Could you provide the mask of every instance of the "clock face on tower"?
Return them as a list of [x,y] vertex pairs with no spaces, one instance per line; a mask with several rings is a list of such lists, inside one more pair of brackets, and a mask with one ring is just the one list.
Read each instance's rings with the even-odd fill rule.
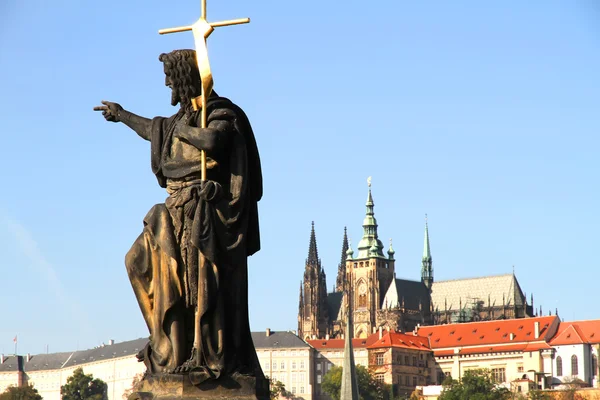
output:
[[366,289],[366,285],[362,284],[359,287],[358,291],[359,295],[365,295],[367,290]]

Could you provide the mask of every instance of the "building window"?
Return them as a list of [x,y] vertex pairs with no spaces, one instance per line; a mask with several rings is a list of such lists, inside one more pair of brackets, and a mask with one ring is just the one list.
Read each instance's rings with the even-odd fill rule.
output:
[[559,355],[556,360],[556,366],[557,376],[559,376],[559,377],[563,375],[563,368],[562,359]]
[[423,360],[423,355],[421,352],[420,356],[420,360]]
[[405,356],[404,359],[404,364],[406,365],[410,365],[409,362],[409,356]]
[[300,369],[304,369],[305,368],[304,364],[305,365],[303,360],[301,361],[300,362]]
[[295,370],[296,368],[296,361],[292,361],[292,367],[291,368]]
[[321,363],[317,363],[316,369],[318,370],[316,371],[321,371]]
[[416,387],[417,385],[417,377],[415,376],[413,376],[413,386]]
[[273,362],[272,367],[273,369],[277,369],[277,362]]
[[296,382],[296,375],[297,374],[293,373],[291,375],[291,380],[292,382]]
[[506,381],[505,372],[505,368],[494,368],[491,370],[494,382],[499,383],[503,383]]
[[283,360],[280,364],[280,369],[285,370],[285,363]]
[[375,380],[380,383],[384,383],[384,374],[376,374],[375,376]]
[[416,356],[413,356],[412,359],[413,364],[412,364],[413,366],[417,366],[417,360]]
[[524,368],[523,365],[518,365],[518,366],[517,368],[519,373],[524,372]]
[[573,355],[571,358],[571,375],[575,376],[578,375],[578,360],[576,355]]
[[267,361],[265,364],[265,369],[268,370],[270,369],[270,363]]
[[317,375],[317,384],[321,384],[322,379],[321,375]]
[[397,357],[397,364],[402,365],[402,358],[399,354]]
[[593,376],[597,376],[598,374],[598,368],[597,357],[594,353],[592,356],[592,374]]
[[296,392],[296,388],[294,385],[292,388],[292,393],[295,394]]
[[384,354],[382,353],[380,353],[376,355],[376,364],[379,365],[384,365]]
[[300,393],[303,394],[304,392],[304,386],[301,386],[300,389]]
[[405,376],[405,386],[410,386],[410,378],[409,376]]

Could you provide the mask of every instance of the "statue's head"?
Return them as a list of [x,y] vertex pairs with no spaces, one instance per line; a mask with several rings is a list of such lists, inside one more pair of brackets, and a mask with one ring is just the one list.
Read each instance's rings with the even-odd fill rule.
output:
[[159,56],[159,60],[163,63],[165,75],[165,85],[171,88],[172,92],[171,104],[174,106],[179,103],[183,108],[191,107],[191,99],[201,94],[201,86],[199,73],[196,60],[196,52],[193,50],[175,50],[169,53],[164,53]]

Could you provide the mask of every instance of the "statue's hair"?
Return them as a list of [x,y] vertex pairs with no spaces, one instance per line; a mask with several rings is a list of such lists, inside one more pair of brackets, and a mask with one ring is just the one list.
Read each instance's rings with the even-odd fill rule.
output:
[[183,49],[185,50],[175,50],[169,53],[164,53],[159,56],[159,60],[164,63],[167,72],[172,81],[173,87],[177,92],[180,98],[180,103],[182,107],[186,108],[190,107],[191,99],[201,94],[201,87],[199,73],[196,61],[196,54],[195,50]]

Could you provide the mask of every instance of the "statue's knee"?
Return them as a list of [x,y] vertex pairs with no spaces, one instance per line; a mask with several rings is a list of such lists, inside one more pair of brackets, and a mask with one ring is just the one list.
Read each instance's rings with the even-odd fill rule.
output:
[[127,253],[125,257],[125,263],[127,271],[130,275],[133,272],[138,272],[143,265],[144,255],[144,246],[139,242],[143,241],[143,233],[135,242]]

